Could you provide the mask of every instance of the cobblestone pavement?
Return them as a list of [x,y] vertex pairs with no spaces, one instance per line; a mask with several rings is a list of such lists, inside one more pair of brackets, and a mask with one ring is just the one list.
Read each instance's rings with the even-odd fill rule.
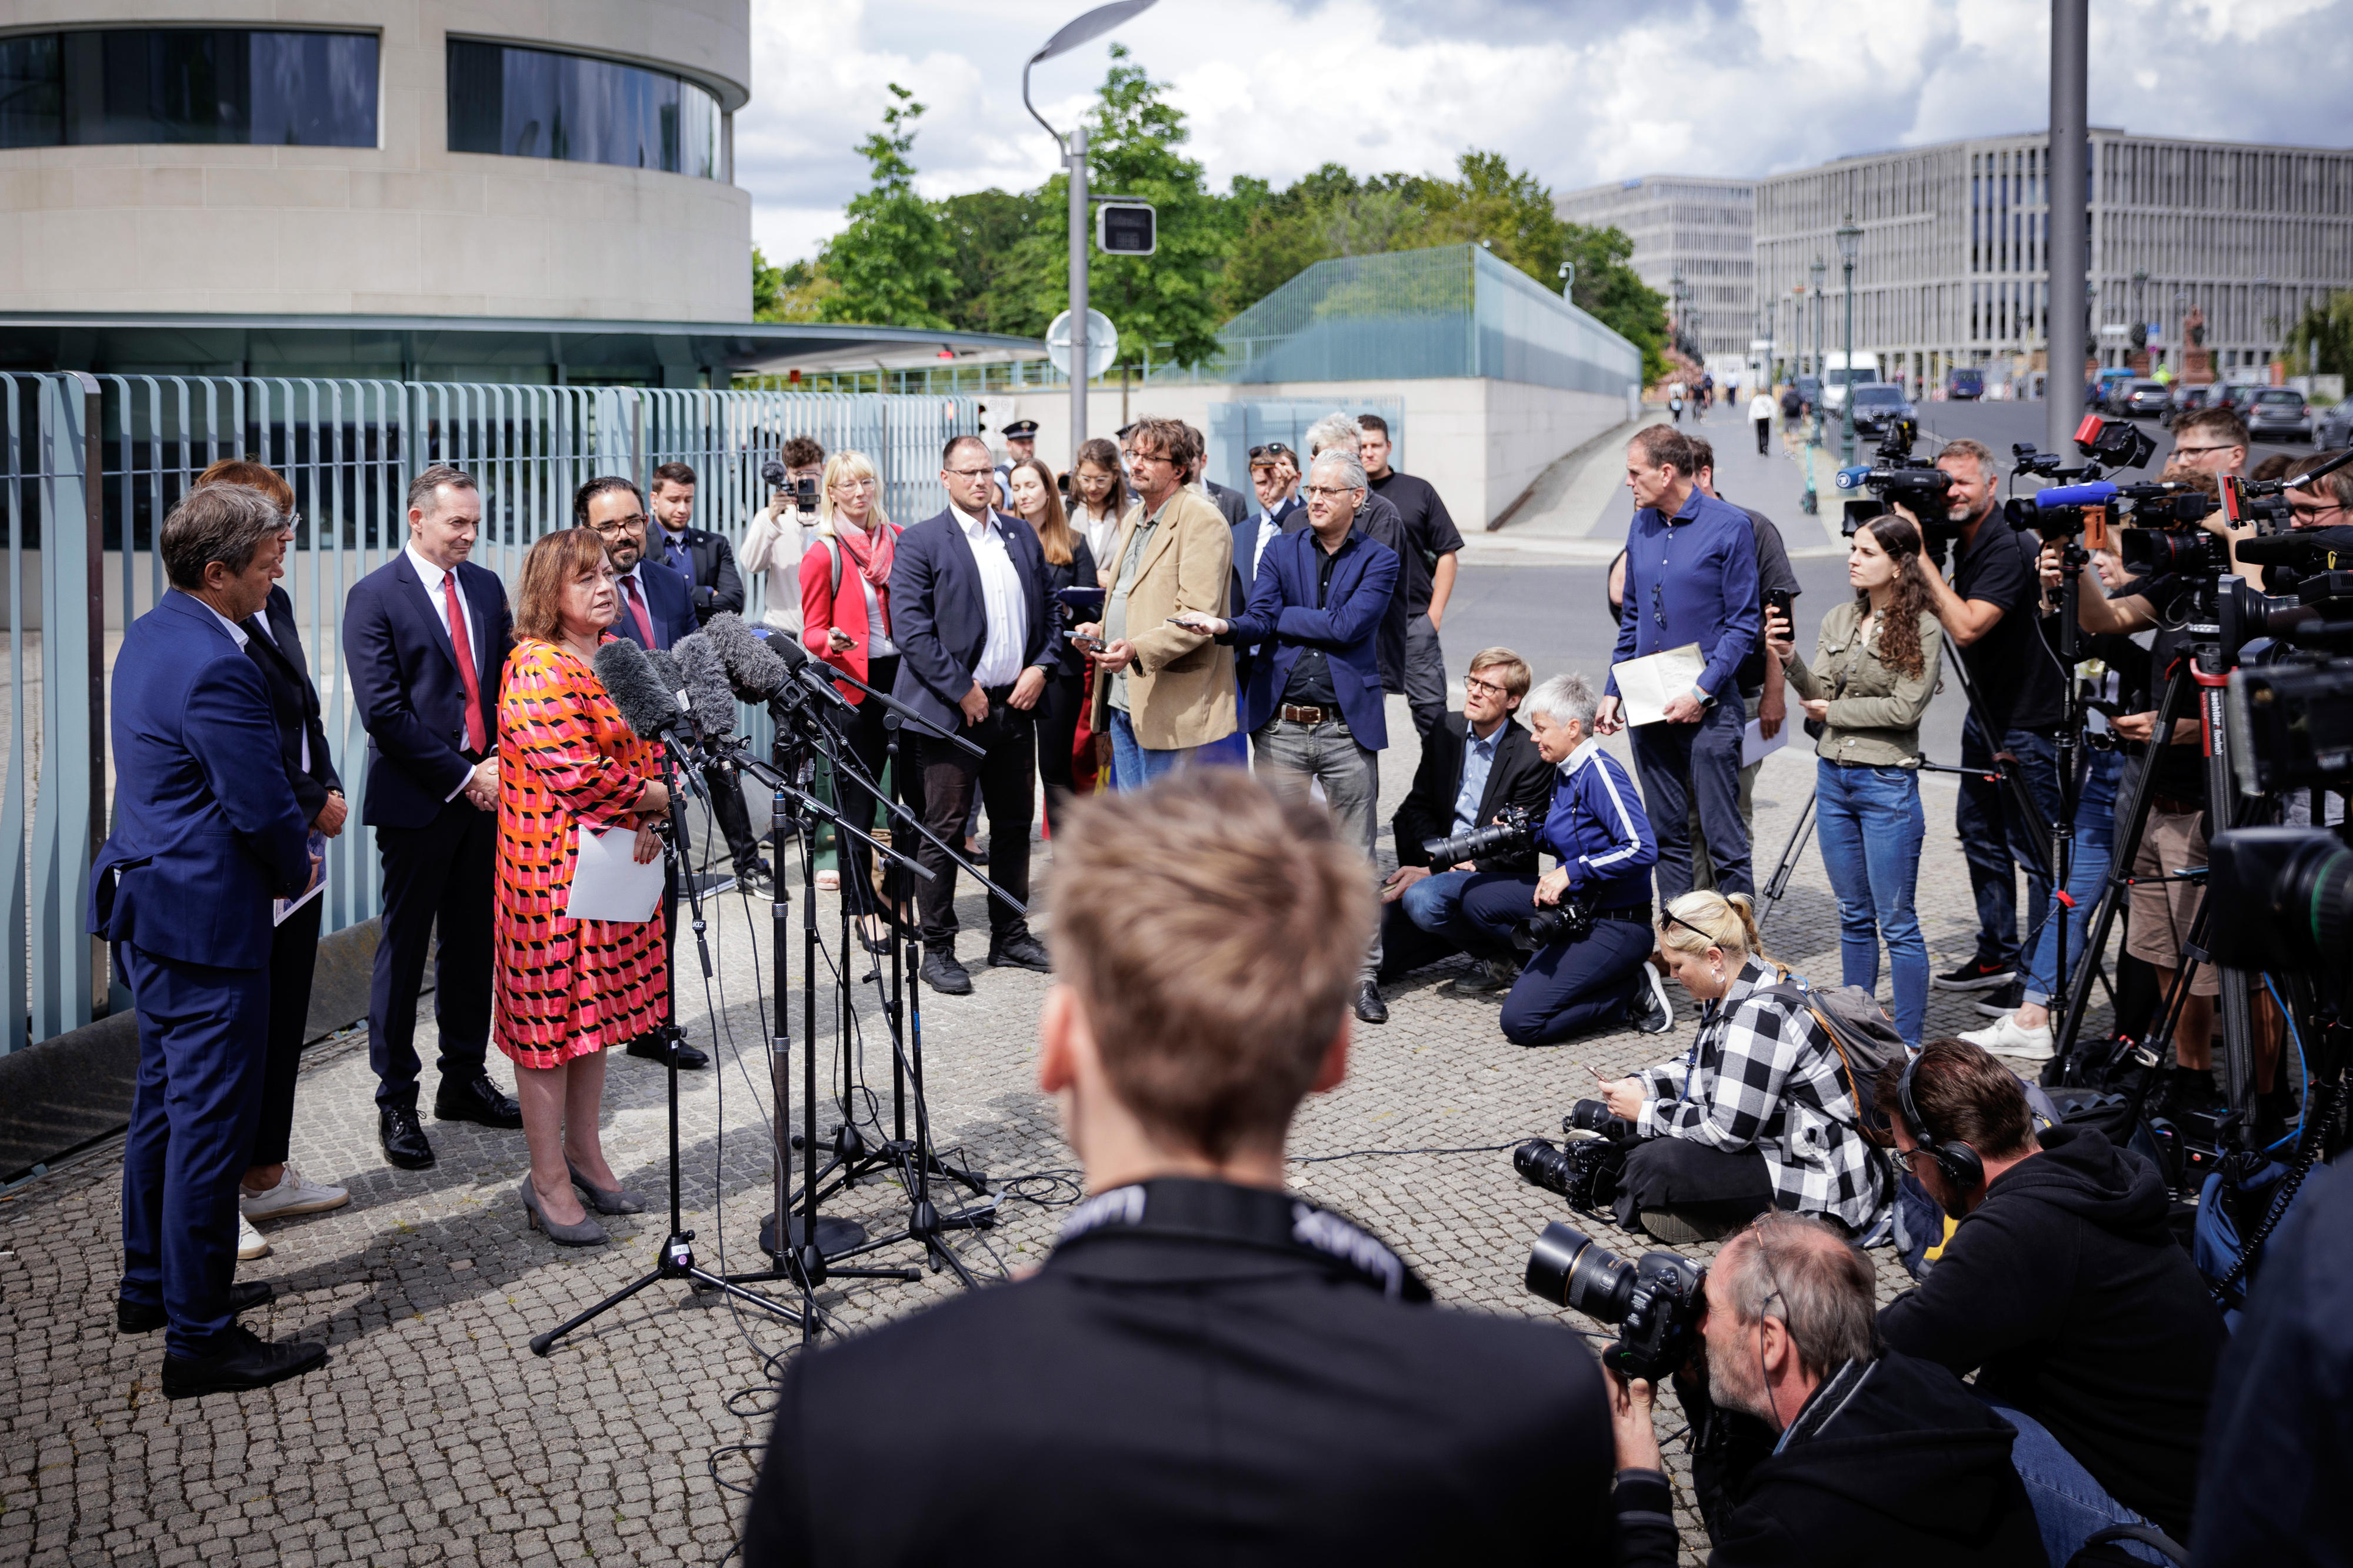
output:
[[[301,1082],[294,1160],[309,1174],[351,1186],[347,1208],[268,1226],[272,1253],[239,1273],[277,1285],[276,1302],[246,1321],[265,1337],[325,1339],[332,1354],[322,1371],[256,1394],[173,1403],[161,1397],[159,1339],[119,1337],[111,1318],[119,1262],[119,1150],[104,1151],[0,1201],[0,1563],[466,1563],[718,1562],[731,1548],[741,1500],[723,1486],[750,1479],[773,1358],[797,1343],[797,1331],[753,1310],[698,1304],[684,1286],[661,1281],[538,1359],[526,1341],[649,1269],[668,1226],[663,1212],[608,1221],[616,1246],[562,1252],[525,1229],[515,1193],[527,1165],[522,1134],[427,1122],[440,1163],[422,1173],[390,1169],[377,1150],[364,1032],[314,1046]],[[1413,1150],[1295,1164],[1298,1189],[1392,1237],[1444,1301],[1461,1309],[1568,1318],[1525,1294],[1519,1279],[1531,1241],[1565,1205],[1517,1179],[1500,1146],[1548,1131],[1589,1083],[1584,1063],[1615,1076],[1687,1044],[1694,1016],[1686,1001],[1671,1037],[1617,1032],[1545,1050],[1504,1043],[1489,1003],[1441,994],[1450,964],[1391,988],[1389,1025],[1362,1031],[1349,1081],[1302,1113],[1294,1155]],[[771,1183],[761,996],[770,964],[770,906],[733,900],[715,915],[717,1066],[681,1082],[684,1217],[705,1267],[751,1269]],[[938,1140],[997,1180],[1072,1166],[1050,1103],[1034,1088],[1033,1016],[1045,976],[977,967],[974,996],[922,998],[925,1062]],[[668,1179],[664,1074],[652,1064],[616,1056],[605,1100],[605,1146],[625,1184],[655,1195]],[[1925,784],[1932,829],[1918,901],[1940,967],[1970,952],[1971,906],[1951,824],[1950,781]],[[1768,947],[1803,973],[1836,979],[1836,912],[1811,850],[1767,927]],[[928,1271],[915,1283],[849,1281],[822,1289],[819,1302],[848,1332],[919,1309],[953,1287]],[[1811,781],[1812,759],[1795,746],[1768,758],[1756,793],[1761,875],[1778,853]],[[1015,1198],[996,1230],[963,1245],[976,1269],[1035,1262],[1050,1244],[1057,1213]],[[889,1123],[890,1065],[870,987],[862,1002],[864,1115]],[[848,1192],[834,1209],[885,1233],[904,1218],[903,1194],[880,1178]],[[1384,816],[1411,778],[1412,729],[1393,699]],[[1966,998],[1935,994],[1931,1033],[1976,1026]],[[818,925],[839,957],[836,901],[821,897]],[[714,1044],[700,997],[686,1014],[698,1044]],[[1599,1238],[1628,1255],[1645,1244],[1602,1225]],[[790,963],[797,1009],[801,972],[797,907]],[[1882,1292],[1893,1294],[1901,1269],[1880,1253]],[[977,899],[966,900],[965,931],[986,929]],[[904,1245],[871,1261],[921,1263]],[[1686,1542],[1703,1542],[1686,1506]]]

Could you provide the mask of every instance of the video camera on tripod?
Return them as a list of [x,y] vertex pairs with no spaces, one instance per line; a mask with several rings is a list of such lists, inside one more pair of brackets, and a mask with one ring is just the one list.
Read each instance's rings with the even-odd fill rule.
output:
[[1951,542],[1959,537],[1959,526],[1950,521],[1946,499],[1952,477],[1934,463],[1912,457],[1918,436],[1917,419],[1907,416],[1889,421],[1872,465],[1857,465],[1838,470],[1835,486],[1841,491],[1868,489],[1871,499],[1845,500],[1841,533],[1851,538],[1863,523],[1887,513],[1893,505],[1902,505],[1919,522],[1926,548],[1940,562]]

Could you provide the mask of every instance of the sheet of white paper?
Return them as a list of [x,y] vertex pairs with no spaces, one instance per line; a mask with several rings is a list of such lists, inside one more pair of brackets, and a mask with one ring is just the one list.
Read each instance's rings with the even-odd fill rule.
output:
[[1612,669],[1621,701],[1623,721],[1632,727],[1662,721],[1666,702],[1674,696],[1690,694],[1706,666],[1698,644],[1693,643],[1615,665]]
[[565,912],[567,918],[635,923],[648,921],[661,901],[666,873],[660,857],[642,865],[634,859],[635,829],[618,826],[600,833],[585,825],[580,826],[575,871]]
[[325,879],[323,858],[326,847],[325,836],[314,830],[308,836],[307,847],[314,866],[313,879],[309,888],[301,894],[292,899],[272,899],[273,926],[281,925],[300,908],[322,894]]
[[1792,726],[1787,720],[1771,739],[1765,738],[1761,731],[1761,720],[1750,719],[1745,727],[1741,765],[1745,767],[1753,765],[1787,744]]

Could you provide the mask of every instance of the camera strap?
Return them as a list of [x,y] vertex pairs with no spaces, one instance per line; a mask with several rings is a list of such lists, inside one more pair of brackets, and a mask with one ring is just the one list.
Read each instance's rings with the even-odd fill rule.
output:
[[1061,1227],[1055,1253],[1110,1237],[1240,1247],[1310,1262],[1334,1276],[1377,1289],[1391,1300],[1430,1301],[1429,1291],[1394,1250],[1348,1218],[1289,1194],[1213,1180],[1164,1177],[1106,1191],[1078,1205]]

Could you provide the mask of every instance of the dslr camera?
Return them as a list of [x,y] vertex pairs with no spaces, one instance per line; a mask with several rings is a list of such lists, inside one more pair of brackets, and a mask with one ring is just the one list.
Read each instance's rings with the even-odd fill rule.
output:
[[1697,1347],[1699,1327],[1704,1316],[1704,1268],[1675,1254],[1654,1250],[1631,1264],[1613,1255],[1574,1228],[1555,1221],[1545,1228],[1530,1256],[1524,1279],[1528,1289],[1546,1301],[1573,1310],[1618,1329],[1618,1339],[1602,1352],[1603,1363],[1626,1377],[1659,1383],[1688,1364]]
[[1525,1182],[1557,1194],[1580,1212],[1596,1213],[1613,1203],[1625,1154],[1624,1143],[1634,1132],[1633,1124],[1612,1114],[1602,1101],[1579,1100],[1562,1121],[1563,1132],[1567,1135],[1566,1148],[1545,1139],[1531,1140],[1514,1150],[1514,1166]]
[[797,481],[792,480],[785,465],[779,460],[771,458],[764,462],[761,468],[761,479],[770,492],[787,491],[793,496],[793,510],[804,514],[814,513],[818,509],[818,480],[814,476],[803,478]]
[[1940,562],[1950,543],[1958,537],[1959,528],[1949,521],[1947,499],[1952,477],[1931,462],[1915,458],[1912,451],[1917,438],[1917,419],[1907,417],[1891,420],[1874,454],[1875,463],[1840,468],[1835,481],[1840,491],[1869,490],[1872,500],[1847,499],[1841,531],[1851,538],[1863,523],[1888,512],[1892,505],[1900,504],[1918,521],[1926,547]]
[[1432,867],[1440,870],[1499,854],[1528,848],[1533,845],[1537,822],[1534,813],[1524,805],[1512,805],[1503,812],[1498,822],[1447,837],[1426,839],[1421,846]]

